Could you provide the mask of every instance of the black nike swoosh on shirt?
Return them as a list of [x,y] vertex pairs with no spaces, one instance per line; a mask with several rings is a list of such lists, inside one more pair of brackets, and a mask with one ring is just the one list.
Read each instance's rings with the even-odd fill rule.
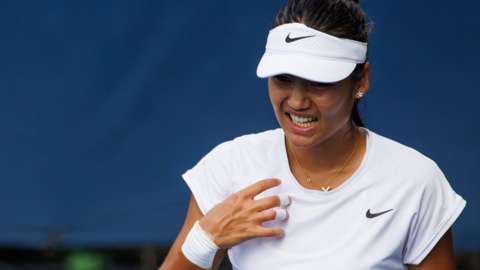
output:
[[376,213],[371,213],[369,208],[368,211],[366,213],[366,217],[369,218],[374,218],[378,216],[382,215],[393,210],[394,209],[391,209],[384,211]]
[[293,38],[290,37],[290,32],[285,39],[286,44],[287,43],[290,43],[296,41],[307,38],[314,37],[314,35],[304,36],[297,37]]

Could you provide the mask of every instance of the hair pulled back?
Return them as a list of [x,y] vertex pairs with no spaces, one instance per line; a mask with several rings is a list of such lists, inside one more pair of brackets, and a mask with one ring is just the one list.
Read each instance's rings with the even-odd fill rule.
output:
[[[272,28],[288,23],[302,23],[312,28],[337,37],[355,40],[362,42],[368,42],[369,30],[369,26],[366,22],[366,15],[359,5],[359,0],[289,0],[278,12],[274,20]],[[353,122],[357,125],[363,127],[365,126],[361,118],[357,108],[359,99],[355,99],[351,115]],[[363,75],[365,64],[358,64],[350,76],[353,78],[354,82],[358,82]]]

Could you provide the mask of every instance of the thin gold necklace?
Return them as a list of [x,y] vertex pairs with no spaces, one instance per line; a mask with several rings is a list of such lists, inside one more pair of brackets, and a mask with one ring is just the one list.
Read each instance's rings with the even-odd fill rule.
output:
[[[321,189],[322,191],[326,192],[330,191],[331,187],[329,185],[336,177],[346,166],[349,162],[353,155],[357,147],[355,146],[357,145],[356,138],[356,133],[354,130],[354,136],[353,148],[348,158],[340,170],[336,170],[334,177],[335,175],[335,177],[329,180],[326,184],[328,186],[322,186]],[[299,162],[295,155],[293,148],[293,146],[291,149],[293,157],[298,166],[302,169],[303,173],[305,174],[307,178],[307,182],[311,183],[312,181],[309,175]]]

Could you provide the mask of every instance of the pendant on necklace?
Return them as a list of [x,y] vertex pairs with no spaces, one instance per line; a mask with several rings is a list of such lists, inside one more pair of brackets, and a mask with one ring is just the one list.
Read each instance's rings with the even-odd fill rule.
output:
[[330,188],[328,185],[325,189],[325,187],[321,187],[322,191],[327,192],[331,189]]

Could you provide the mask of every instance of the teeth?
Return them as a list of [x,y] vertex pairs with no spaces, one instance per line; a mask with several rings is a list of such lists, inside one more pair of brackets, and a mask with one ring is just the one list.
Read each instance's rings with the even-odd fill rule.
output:
[[314,122],[318,120],[316,117],[302,117],[291,114],[290,113],[291,118],[295,124],[299,125],[303,127],[309,127],[313,125],[312,122]]

